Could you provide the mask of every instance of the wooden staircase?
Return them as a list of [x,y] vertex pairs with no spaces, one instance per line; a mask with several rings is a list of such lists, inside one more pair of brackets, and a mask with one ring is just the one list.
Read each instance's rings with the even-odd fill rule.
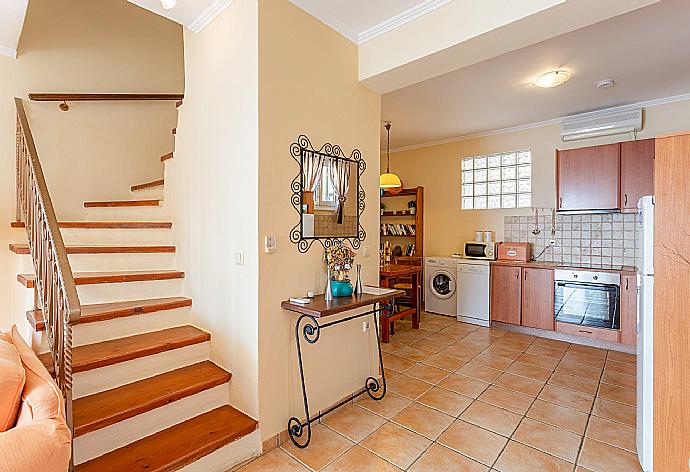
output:
[[[74,328],[74,347],[72,353],[74,380],[73,420],[74,424],[74,461],[77,472],[103,471],[171,471],[194,466],[194,462],[214,454],[211,464],[223,464],[222,468],[204,466],[202,470],[227,470],[237,463],[238,452],[230,450],[258,428],[258,422],[232,407],[229,400],[231,374],[209,360],[211,334],[188,323],[192,300],[181,295],[183,272],[171,266],[176,247],[168,241],[152,241],[163,231],[167,235],[172,226],[161,200],[93,201],[84,203],[84,207],[106,212],[126,207],[135,212],[140,208],[148,212],[140,222],[137,216],[109,221],[107,214],[103,221],[71,221],[58,223],[74,271],[74,277],[82,303],[81,321]],[[16,243],[9,248],[28,272],[18,274],[17,281],[29,290],[35,286],[35,275],[28,273],[30,254],[28,244]],[[31,309],[25,314],[38,340],[46,328],[41,309]],[[130,187],[133,192],[163,187],[163,179]],[[49,352],[43,352],[38,356],[50,371],[53,367]],[[137,265],[131,270],[102,270],[109,265],[128,265]],[[151,242],[146,244],[130,243],[131,239]],[[121,236],[123,240],[115,243],[113,234]],[[24,228],[22,223],[12,223],[13,228]],[[173,157],[171,153],[162,157],[163,162]],[[248,451],[243,460],[257,452]]]

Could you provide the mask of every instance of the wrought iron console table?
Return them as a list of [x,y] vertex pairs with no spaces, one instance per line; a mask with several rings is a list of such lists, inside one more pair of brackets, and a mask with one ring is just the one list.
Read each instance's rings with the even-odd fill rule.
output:
[[[406,293],[400,290],[392,290],[379,294],[365,293],[348,297],[338,297],[328,301],[321,295],[316,297],[308,304],[299,304],[283,301],[280,306],[286,310],[300,314],[295,326],[295,337],[306,421],[301,421],[296,417],[290,417],[287,429],[290,438],[297,448],[305,448],[310,444],[312,433],[311,424],[327,414],[366,392],[374,400],[382,400],[386,393],[386,384],[380,345],[379,323],[378,316],[386,316],[385,313],[394,313],[394,300]],[[369,376],[365,381],[364,389],[352,397],[340,402],[315,416],[310,416],[307,391],[305,380],[301,347],[301,337],[310,344],[315,344],[319,339],[321,329],[370,315],[372,315],[377,337],[378,356],[381,376],[381,383],[375,376]],[[371,310],[320,324],[319,320],[360,308],[372,306]],[[307,431],[306,441],[302,444],[298,440],[304,436],[305,426]]]

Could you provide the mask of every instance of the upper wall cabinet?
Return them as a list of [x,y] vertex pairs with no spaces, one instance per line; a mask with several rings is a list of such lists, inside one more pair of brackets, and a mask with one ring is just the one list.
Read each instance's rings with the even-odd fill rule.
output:
[[654,194],[654,169],[655,139],[647,139],[643,140],[626,142],[621,143],[621,199],[623,211],[637,211],[637,204],[639,199],[643,196]]
[[612,144],[569,150],[557,151],[557,210],[562,211],[593,210],[614,210],[620,208],[620,144]]

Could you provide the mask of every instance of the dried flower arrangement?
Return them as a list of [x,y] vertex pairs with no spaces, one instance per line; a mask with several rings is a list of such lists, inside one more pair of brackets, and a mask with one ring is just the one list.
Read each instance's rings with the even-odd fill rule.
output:
[[348,271],[353,267],[356,254],[353,250],[343,245],[335,245],[326,248],[325,253],[326,262],[331,272],[332,280],[339,281],[349,281]]

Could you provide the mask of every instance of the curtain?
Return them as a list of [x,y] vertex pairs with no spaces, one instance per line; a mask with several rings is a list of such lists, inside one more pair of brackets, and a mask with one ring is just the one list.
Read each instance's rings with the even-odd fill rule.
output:
[[323,167],[324,159],[324,155],[307,151],[303,153],[303,190],[314,192],[317,185],[320,179]]
[[334,185],[334,189],[338,203],[337,216],[337,223],[342,225],[343,221],[344,204],[347,199],[348,189],[349,191],[350,169],[350,163],[341,159],[331,159],[330,164],[330,176]]

